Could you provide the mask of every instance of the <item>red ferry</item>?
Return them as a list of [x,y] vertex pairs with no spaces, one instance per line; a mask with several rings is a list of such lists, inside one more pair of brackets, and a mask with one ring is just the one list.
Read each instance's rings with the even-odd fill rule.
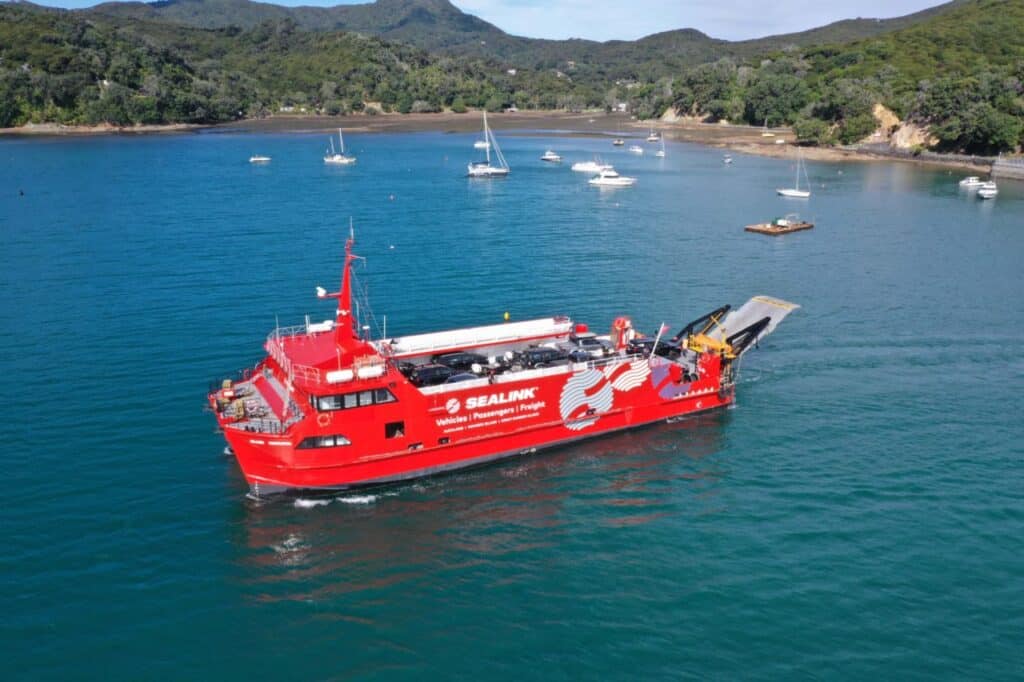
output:
[[338,299],[335,320],[273,330],[265,342],[266,357],[252,368],[211,388],[207,399],[255,498],[291,490],[333,490],[405,480],[533,452],[547,447],[728,406],[734,401],[737,359],[798,305],[759,295],[735,310],[725,305],[691,322],[667,339],[664,325],[653,338],[639,333],[625,317],[616,318],[609,334],[600,336],[565,316],[374,340],[361,331],[352,307],[353,237],[347,240],[340,292],[329,294],[318,286],[317,297]]

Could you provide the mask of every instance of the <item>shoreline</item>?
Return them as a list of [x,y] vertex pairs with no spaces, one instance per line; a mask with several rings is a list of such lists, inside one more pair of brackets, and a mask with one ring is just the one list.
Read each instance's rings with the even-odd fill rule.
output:
[[[524,131],[563,136],[643,138],[648,130],[658,130],[670,140],[704,145],[739,153],[778,158],[792,158],[795,138],[789,128],[770,129],[772,136],[763,136],[763,128],[725,123],[704,123],[688,119],[639,121],[626,114],[595,112],[524,111],[493,114],[489,121],[493,129],[504,131]],[[448,112],[422,114],[358,114],[343,116],[300,115],[250,119],[218,124],[169,124],[120,127],[108,124],[96,126],[68,126],[54,123],[30,124],[21,127],[0,129],[0,136],[22,137],[172,134],[190,133],[202,130],[232,132],[269,132],[303,134],[320,133],[340,128],[353,133],[402,133],[425,132],[461,133],[479,131],[480,123],[477,110],[460,114]],[[799,148],[806,159],[833,162],[872,162],[887,161],[987,173],[991,172],[991,165],[954,158],[920,158],[860,150],[808,146]]]

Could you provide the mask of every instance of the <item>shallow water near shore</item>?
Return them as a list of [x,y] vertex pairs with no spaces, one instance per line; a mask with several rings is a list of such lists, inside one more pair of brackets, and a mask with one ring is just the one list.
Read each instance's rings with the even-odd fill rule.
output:
[[[987,203],[957,189],[959,175],[902,164],[807,164],[814,195],[807,201],[776,198],[774,188],[793,185],[792,162],[736,154],[728,167],[718,150],[670,143],[666,159],[633,156],[600,139],[509,136],[501,140],[513,174],[501,181],[462,178],[475,135],[430,133],[345,136],[359,163],[342,169],[322,165],[326,136],[218,133],[167,137],[0,140],[0,366],[7,383],[6,487],[0,518],[7,542],[0,563],[0,649],[7,679],[530,678],[826,677],[1019,678],[1024,671],[1024,477],[1019,394],[1024,385],[1024,186],[1002,181],[998,198]],[[258,360],[264,335],[275,325],[332,317],[313,287],[335,288],[350,216],[365,263],[357,272],[378,322],[397,334],[565,313],[603,330],[619,314],[630,314],[639,328],[678,327],[710,309],[766,293],[803,306],[743,360],[736,409],[582,443],[457,474],[357,493],[254,503],[202,404],[209,381]],[[634,188],[600,191],[567,167],[598,153],[639,182]],[[745,233],[742,227],[794,211],[816,223],[815,230],[775,238]],[[538,160],[547,147],[566,157],[559,167]],[[265,167],[246,162],[254,152],[274,157]]]

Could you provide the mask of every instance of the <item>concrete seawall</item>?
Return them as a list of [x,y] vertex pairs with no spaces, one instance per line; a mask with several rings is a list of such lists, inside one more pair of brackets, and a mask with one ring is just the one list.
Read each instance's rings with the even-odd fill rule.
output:
[[1019,180],[1024,180],[1024,156],[1017,156],[1013,157],[999,157],[993,162],[992,171],[993,178],[1003,178]]

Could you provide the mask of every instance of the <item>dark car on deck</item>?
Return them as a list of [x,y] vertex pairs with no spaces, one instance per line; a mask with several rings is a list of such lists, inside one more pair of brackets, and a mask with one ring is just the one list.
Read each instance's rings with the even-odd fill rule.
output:
[[474,364],[484,367],[488,365],[488,361],[486,357],[477,353],[467,352],[453,352],[434,356],[431,362],[446,366],[458,372],[469,372]]
[[563,351],[555,348],[547,347],[531,347],[517,354],[516,358],[517,364],[527,368],[547,367],[561,364],[565,364],[568,360],[567,354]]
[[456,372],[448,366],[433,363],[429,364],[415,366],[408,374],[409,381],[416,386],[420,387],[425,386],[430,386],[445,383]]
[[[636,354],[649,356],[654,346],[655,339],[650,337],[641,337],[629,341],[626,348],[628,354]],[[662,338],[658,342],[656,355],[672,359],[676,359],[681,355],[682,351],[680,344],[669,339]]]

